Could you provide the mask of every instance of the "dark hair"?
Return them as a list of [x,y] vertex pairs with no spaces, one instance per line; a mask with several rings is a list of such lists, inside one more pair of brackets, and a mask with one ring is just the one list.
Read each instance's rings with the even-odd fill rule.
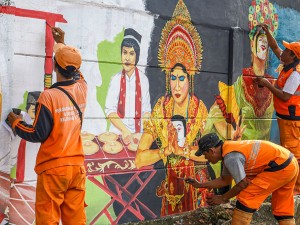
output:
[[139,60],[140,51],[140,47],[138,43],[133,39],[129,38],[125,38],[125,40],[124,38],[121,44],[121,56],[122,54],[122,50],[124,46],[127,47],[133,48],[136,54],[136,58],[135,65],[136,66]]
[[70,78],[74,77],[75,74],[76,76],[76,68],[73,66],[66,66],[66,70],[61,67],[57,62],[54,56],[55,67],[58,69],[59,73],[67,79],[71,79]]
[[171,117],[171,121],[181,121],[183,123],[184,131],[184,136],[186,136],[186,121],[184,117],[180,115],[175,115]]
[[184,73],[186,73],[188,76],[187,75],[188,79],[190,78],[189,75],[190,76],[188,72],[187,71],[186,67],[182,64],[180,63],[176,63],[172,68],[170,72],[172,73],[176,67],[181,67]]

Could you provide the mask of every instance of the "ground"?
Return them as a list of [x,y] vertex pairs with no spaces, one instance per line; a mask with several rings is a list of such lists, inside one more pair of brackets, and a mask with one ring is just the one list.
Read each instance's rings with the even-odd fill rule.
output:
[[[190,212],[174,216],[162,218],[163,219],[148,221],[143,221],[136,223],[128,223],[125,225],[230,225],[232,213],[235,205],[235,200],[230,203],[219,206],[210,207],[197,209],[197,210]],[[272,215],[270,199],[267,200],[261,207],[258,211],[254,213],[253,218],[251,225],[273,225],[278,224]],[[296,224],[300,224],[300,197],[295,197],[295,216]]]

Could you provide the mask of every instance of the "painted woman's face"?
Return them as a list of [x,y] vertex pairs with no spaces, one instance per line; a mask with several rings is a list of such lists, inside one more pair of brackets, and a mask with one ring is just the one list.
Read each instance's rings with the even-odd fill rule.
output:
[[267,38],[265,34],[262,34],[257,37],[257,47],[256,54],[258,58],[262,60],[266,60],[268,51],[268,43]]
[[126,73],[131,75],[133,72],[135,68],[136,57],[136,53],[133,47],[129,47],[123,46],[122,49],[122,61],[123,67]]
[[178,66],[174,68],[173,72],[171,72],[170,86],[171,88],[172,96],[177,104],[182,104],[187,97],[188,96],[189,88],[189,84],[188,75],[183,71],[181,67]]

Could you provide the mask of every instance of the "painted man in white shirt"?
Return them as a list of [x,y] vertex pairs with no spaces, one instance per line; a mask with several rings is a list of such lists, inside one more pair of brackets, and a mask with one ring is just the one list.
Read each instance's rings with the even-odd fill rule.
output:
[[138,62],[140,53],[141,35],[133,29],[129,28],[124,31],[124,38],[121,45],[122,71],[113,76],[111,80],[106,100],[105,109],[106,116],[108,117],[111,122],[110,131],[121,135],[125,143],[129,143],[131,140],[132,134],[142,132],[142,118],[146,118],[150,116],[151,108],[149,90],[149,82],[147,77],[142,72],[138,70],[136,66]]

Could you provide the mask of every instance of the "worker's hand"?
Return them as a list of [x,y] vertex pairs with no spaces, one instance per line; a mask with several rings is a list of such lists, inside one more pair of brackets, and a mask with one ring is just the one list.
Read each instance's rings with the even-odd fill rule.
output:
[[65,32],[62,29],[58,27],[53,27],[51,28],[52,30],[52,34],[54,39],[56,43],[60,43],[65,44],[64,41]]
[[22,114],[18,115],[12,112],[10,112],[7,117],[8,120],[11,126],[13,125],[11,124],[13,124],[15,120],[20,119],[22,120],[23,118]]
[[196,188],[206,188],[204,184],[205,183],[202,183],[198,182],[195,178],[189,177],[185,179],[185,182],[191,185]]
[[269,29],[268,25],[264,23],[261,23],[256,26],[260,26],[266,33],[269,33]]
[[258,77],[256,78],[255,78],[254,82],[258,83],[259,86],[268,87],[269,85],[273,85],[269,82],[269,80],[263,77]]
[[227,203],[229,201],[225,201],[224,202],[223,197],[222,195],[207,195],[207,202],[208,204],[213,206],[214,205],[218,205]]

